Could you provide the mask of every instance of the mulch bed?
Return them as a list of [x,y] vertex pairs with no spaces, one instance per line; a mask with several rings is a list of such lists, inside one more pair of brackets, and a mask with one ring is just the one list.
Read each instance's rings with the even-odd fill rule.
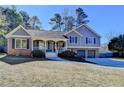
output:
[[44,58],[35,58],[24,56],[7,56],[0,59],[0,60],[4,62],[12,65],[24,63],[28,62],[37,61],[42,61],[43,59],[43,61],[48,59]]

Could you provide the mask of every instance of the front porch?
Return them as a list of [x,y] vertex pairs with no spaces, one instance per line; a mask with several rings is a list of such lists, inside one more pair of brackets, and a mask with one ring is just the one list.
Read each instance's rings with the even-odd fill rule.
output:
[[53,56],[51,55],[55,56],[56,55],[57,57],[57,54],[62,52],[63,51],[67,50],[67,41],[65,40],[32,40],[32,50],[41,50],[45,52],[46,56]]

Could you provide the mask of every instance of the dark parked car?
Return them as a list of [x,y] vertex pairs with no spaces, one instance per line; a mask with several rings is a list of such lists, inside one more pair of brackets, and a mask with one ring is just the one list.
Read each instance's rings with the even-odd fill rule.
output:
[[3,53],[7,53],[7,47],[3,46],[0,46],[0,52]]

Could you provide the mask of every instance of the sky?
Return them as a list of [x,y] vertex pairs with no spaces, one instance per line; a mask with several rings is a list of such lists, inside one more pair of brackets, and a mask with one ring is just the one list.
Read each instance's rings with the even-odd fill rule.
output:
[[36,15],[37,16],[39,17],[42,23],[42,24],[43,29],[49,30],[51,27],[52,26],[48,23],[50,22],[50,18],[52,18],[55,13],[58,13],[63,14],[64,9],[68,10],[69,12],[68,16],[69,15],[75,16],[75,9],[79,8],[79,7],[84,9],[85,13],[88,15],[88,19],[91,21],[86,25],[88,25],[99,34],[101,35],[101,43],[105,43],[108,42],[108,38],[111,37],[116,36],[114,35],[124,34],[124,6],[112,6],[90,5],[76,5],[78,6],[72,5],[50,5],[52,6],[48,5],[29,5],[23,6],[19,5],[15,7],[17,7],[18,11],[22,10],[27,11],[28,14],[32,16]]

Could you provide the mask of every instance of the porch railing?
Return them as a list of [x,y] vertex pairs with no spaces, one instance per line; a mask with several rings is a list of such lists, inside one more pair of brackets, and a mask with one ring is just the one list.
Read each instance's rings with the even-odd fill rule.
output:
[[40,50],[45,51],[45,47],[33,47],[33,50]]
[[[50,52],[52,51],[44,47],[33,47],[33,50],[40,50],[48,52]],[[66,50],[66,48],[64,46],[63,48],[59,48],[55,49],[55,52],[60,53]]]

